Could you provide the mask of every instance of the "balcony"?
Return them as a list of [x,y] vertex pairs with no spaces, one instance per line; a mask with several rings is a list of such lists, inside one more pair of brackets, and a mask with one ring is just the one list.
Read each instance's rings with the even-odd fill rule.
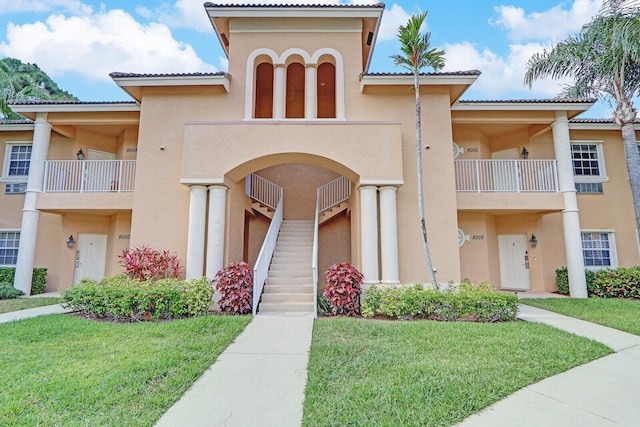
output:
[[136,160],[62,160],[58,161],[45,161],[43,192],[129,192],[134,191]]
[[130,211],[132,207],[135,182],[136,160],[51,160],[45,162],[43,192],[39,194],[36,203],[36,209],[46,212],[59,213],[78,212],[101,214],[112,214],[118,212]]
[[458,209],[463,210],[527,211],[554,210],[560,210],[564,208],[564,201],[559,189],[557,166],[556,160],[455,160],[455,166],[456,186],[458,203]]

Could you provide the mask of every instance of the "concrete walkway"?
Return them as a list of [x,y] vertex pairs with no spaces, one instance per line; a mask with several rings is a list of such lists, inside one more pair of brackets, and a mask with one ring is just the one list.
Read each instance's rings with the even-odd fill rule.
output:
[[313,327],[313,315],[306,313],[259,313],[217,360],[166,414],[157,422],[156,427],[197,426],[253,427],[275,427],[300,426],[302,418],[302,408],[307,375],[307,367]]
[[70,311],[69,309],[65,309],[59,304],[54,304],[56,305],[51,305],[39,307],[12,312],[0,314],[0,323],[5,323],[17,320],[20,320],[39,316],[43,315],[56,314],[66,313]]
[[575,368],[527,387],[513,394],[480,412],[469,417],[457,426],[471,427],[502,426],[551,427],[555,426],[574,427],[640,426],[640,401],[637,394],[640,389],[640,337],[613,329],[528,306],[522,305],[520,311],[519,318],[526,321],[544,323],[565,331],[601,342],[613,349],[616,353]]

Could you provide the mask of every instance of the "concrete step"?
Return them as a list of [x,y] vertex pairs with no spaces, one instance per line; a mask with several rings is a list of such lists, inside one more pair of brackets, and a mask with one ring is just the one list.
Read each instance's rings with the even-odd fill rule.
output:
[[268,277],[273,278],[296,278],[300,279],[301,278],[310,277],[311,273],[310,268],[305,270],[294,270],[290,271],[284,270],[269,270]]
[[313,302],[313,293],[263,293],[262,297],[261,304],[268,303],[298,303]]
[[285,283],[281,284],[275,283],[270,283],[263,287],[263,295],[268,294],[293,294],[298,293],[313,294],[313,286],[311,282],[306,282],[302,283]]
[[273,285],[309,285],[313,283],[313,279],[311,275],[303,277],[268,277],[265,283],[270,286]]
[[279,263],[272,263],[268,271],[283,271],[281,272],[288,271],[294,272],[301,271],[307,271],[309,274],[311,271],[311,263],[309,262],[291,263],[293,262]]
[[314,310],[314,303],[310,302],[297,302],[293,303],[261,303],[259,306],[259,312],[305,312],[312,313]]

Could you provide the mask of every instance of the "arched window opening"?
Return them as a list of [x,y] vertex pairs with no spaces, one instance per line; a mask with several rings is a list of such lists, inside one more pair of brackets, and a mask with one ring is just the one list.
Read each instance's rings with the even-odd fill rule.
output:
[[305,90],[305,66],[299,63],[292,63],[287,67],[286,78],[286,103],[285,118],[304,118],[304,112],[305,98],[304,94]]
[[256,69],[255,90],[255,105],[254,118],[273,118],[273,97],[274,75],[274,69],[273,64],[265,62],[258,64]]
[[317,69],[317,118],[336,118],[336,87],[335,83],[336,79],[335,66],[331,63],[321,63]]

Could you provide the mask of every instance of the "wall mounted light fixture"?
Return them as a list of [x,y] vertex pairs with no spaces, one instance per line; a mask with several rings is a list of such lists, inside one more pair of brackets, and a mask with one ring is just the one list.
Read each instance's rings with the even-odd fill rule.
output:
[[529,243],[532,248],[536,247],[538,241],[537,240],[536,236],[533,234],[532,233],[530,240],[529,238]]
[[529,152],[528,151],[524,145],[520,154],[523,160],[524,159],[528,159]]
[[73,235],[70,235],[68,239],[66,241],[67,246],[69,249],[73,249],[75,245],[76,241],[74,239]]
[[80,150],[76,153],[78,161],[79,160],[84,160],[82,159],[86,156],[85,155],[82,150],[82,148],[80,148]]

